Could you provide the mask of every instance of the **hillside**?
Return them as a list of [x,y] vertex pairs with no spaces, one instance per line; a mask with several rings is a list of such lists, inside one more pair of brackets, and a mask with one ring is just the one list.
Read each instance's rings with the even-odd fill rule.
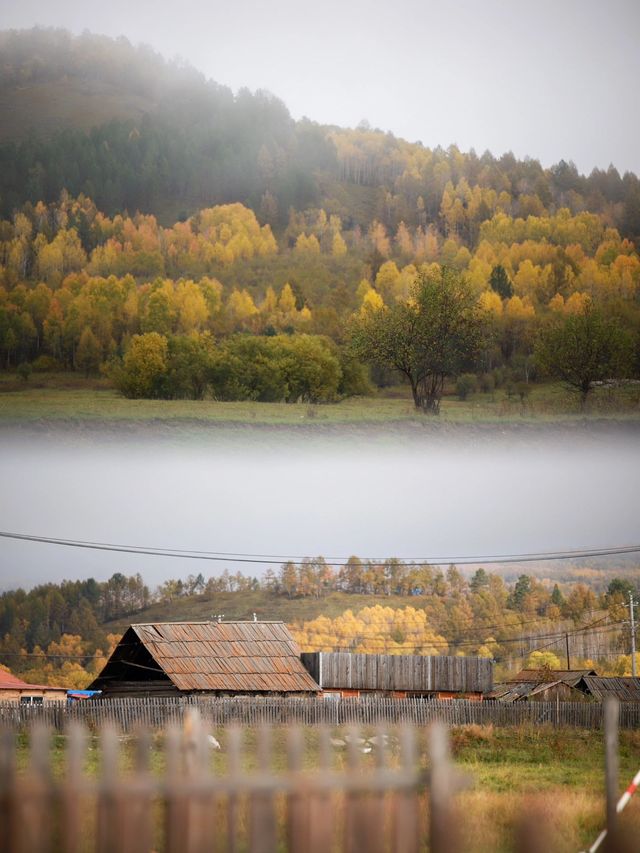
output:
[[26,201],[56,201],[62,189],[90,196],[105,213],[140,210],[166,217],[189,214],[208,205],[241,201],[274,227],[285,228],[292,208],[323,207],[329,215],[340,216],[347,228],[366,228],[376,219],[389,228],[436,225],[443,233],[454,232],[469,246],[477,240],[480,223],[500,209],[514,216],[541,215],[567,206],[572,212],[593,211],[630,238],[640,235],[640,185],[635,174],[620,175],[613,166],[582,177],[569,158],[548,170],[532,159],[518,160],[511,154],[463,153],[455,146],[440,148],[447,140],[433,140],[434,149],[410,143],[364,126],[351,130],[293,121],[285,105],[269,92],[229,91],[185,65],[167,62],[148,48],[86,33],[76,38],[63,30],[39,30],[0,32],[0,116],[0,206],[5,216]]
[[0,91],[0,114],[10,117],[10,121],[3,121],[0,125],[0,141],[19,140],[32,134],[46,138],[53,136],[56,132],[71,128],[87,132],[93,127],[114,119],[123,121],[130,120],[138,123],[154,106],[148,99],[109,83],[96,81],[89,83],[80,79],[63,77],[55,80],[45,80],[20,86],[4,87]]
[[[334,402],[393,385],[407,370],[393,361],[400,352],[379,347],[379,324],[402,322],[408,309],[428,324],[429,312],[415,297],[458,288],[474,333],[451,349],[457,353],[442,376],[461,400],[483,393],[505,413],[516,398],[523,410],[534,382],[558,377],[580,391],[582,407],[596,381],[612,392],[604,408],[619,409],[610,381],[635,380],[640,375],[638,294],[640,286],[640,183],[634,174],[620,175],[614,167],[582,176],[569,160],[546,170],[535,160],[416,145],[364,125],[352,130],[293,120],[284,104],[269,92],[230,91],[189,68],[122,40],[39,29],[0,34],[0,124],[11,139],[0,143],[0,278],[0,363],[27,382],[31,374],[71,370],[106,375],[125,397],[304,403]],[[575,325],[587,328],[585,341],[606,336],[609,358],[583,377],[589,359],[564,347]],[[637,408],[637,386],[627,383],[623,408]],[[153,370],[139,371],[151,347]]]
[[204,81],[195,71],[168,64],[149,49],[142,47],[134,48],[124,39],[115,40],[86,33],[77,38],[65,31],[36,28],[30,31],[7,31],[0,33],[0,49],[3,59],[0,75],[0,111],[4,119],[0,125],[0,141],[20,140],[31,134],[47,140],[60,130],[78,130],[85,131],[113,120],[139,122],[145,114],[150,114],[158,110],[163,97],[169,98],[180,85],[195,89],[204,86]]
[[404,565],[393,559],[376,565],[353,558],[336,571],[321,558],[283,564],[277,573],[269,569],[261,580],[226,570],[205,580],[202,574],[167,580],[152,592],[139,575],[127,577],[117,571],[108,581],[64,581],[0,594],[0,663],[35,683],[57,683],[56,678],[79,687],[86,685],[129,624],[160,621],[281,620],[290,626],[302,650],[344,650],[398,654],[476,654],[494,659],[503,671],[516,669],[533,654],[532,662],[560,667],[568,634],[572,661],[622,675],[630,666],[624,621],[628,591],[637,591],[636,572],[628,579],[614,576],[600,595],[583,583],[550,583],[522,573],[512,585],[497,574],[480,568],[467,580],[454,565],[444,573],[437,567]]
[[212,596],[199,596],[195,595],[176,598],[172,601],[154,603],[137,614],[105,623],[104,629],[110,632],[123,629],[133,622],[209,620],[222,613],[227,621],[252,619],[254,612],[260,620],[281,620],[290,625],[315,619],[319,616],[334,618],[348,609],[356,610],[381,603],[388,607],[397,608],[416,606],[416,597],[406,595],[390,595],[382,598],[365,594],[349,594],[342,592],[334,592],[320,598],[308,597],[288,598],[262,589],[231,592],[219,592]]

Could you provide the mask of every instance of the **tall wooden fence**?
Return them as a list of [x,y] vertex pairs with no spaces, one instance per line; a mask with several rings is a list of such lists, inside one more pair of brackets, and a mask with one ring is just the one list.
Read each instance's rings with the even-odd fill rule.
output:
[[[604,722],[601,703],[533,702],[502,703],[493,701],[406,699],[379,698],[371,699],[216,698],[190,697],[180,698],[93,699],[74,703],[49,703],[42,705],[24,705],[5,702],[0,704],[0,725],[20,730],[40,721],[57,731],[62,731],[72,722],[82,723],[94,729],[105,723],[113,724],[122,732],[134,731],[142,725],[157,729],[182,721],[186,709],[196,707],[210,726],[223,726],[235,723],[245,725],[288,725],[294,723],[305,725],[376,725],[381,723],[426,725],[434,721],[441,721],[449,725],[492,724],[499,726],[548,723],[553,725],[601,728]],[[622,703],[620,707],[620,727],[625,728],[640,728],[640,703]]]

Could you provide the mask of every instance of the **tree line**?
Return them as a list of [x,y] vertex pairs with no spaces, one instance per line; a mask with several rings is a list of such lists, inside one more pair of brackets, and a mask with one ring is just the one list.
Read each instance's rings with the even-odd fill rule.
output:
[[[346,230],[341,219],[321,209],[291,214],[287,232],[279,239],[240,203],[205,209],[187,221],[163,228],[152,215],[105,217],[90,199],[63,194],[55,205],[28,205],[0,225],[0,356],[5,367],[18,367],[26,379],[32,370],[73,369],[96,375],[103,365],[116,382],[135,349],[160,348],[164,379],[136,390],[136,382],[120,379],[119,386],[125,393],[167,397],[211,395],[220,399],[335,399],[367,389],[362,364],[371,364],[374,382],[384,385],[400,374],[409,383],[417,406],[436,413],[443,384],[457,379],[460,396],[499,384],[505,372],[526,392],[529,382],[545,375],[561,377],[585,399],[595,382],[638,376],[640,319],[637,300],[640,262],[634,246],[592,213],[572,216],[567,209],[549,217],[515,219],[501,213],[484,223],[474,252],[452,237],[443,240],[436,231],[399,227],[394,238],[379,221],[365,233]],[[305,371],[303,353],[316,372],[329,371],[335,377],[324,392],[290,390],[296,384],[274,365],[297,360],[297,372]],[[240,363],[253,349],[274,373],[274,387],[249,364],[251,377]],[[218,370],[205,365],[215,350]]]
[[92,196],[108,214],[138,210],[158,214],[168,203],[185,206],[185,219],[196,208],[239,201],[253,208],[263,220],[281,228],[287,224],[290,208],[326,207],[352,227],[368,228],[374,219],[394,232],[402,222],[410,228],[436,223],[444,236],[455,235],[467,246],[476,243],[482,223],[499,210],[516,218],[551,215],[566,206],[574,215],[587,210],[602,215],[627,238],[640,237],[640,183],[633,173],[620,174],[613,166],[581,176],[573,163],[563,160],[547,170],[531,157],[519,161],[511,152],[500,156],[413,144],[362,124],[357,129],[340,129],[292,119],[284,103],[267,92],[240,90],[236,95],[184,64],[167,62],[148,48],[86,33],[76,37],[65,31],[40,29],[0,33],[3,62],[0,85],[17,100],[29,98],[30,87],[48,85],[54,93],[72,99],[88,87],[96,104],[106,84],[118,92],[118,107],[97,112],[94,128],[67,126],[48,136],[37,132],[38,116],[31,113],[31,127],[11,128],[12,110],[0,149],[0,212],[6,217],[25,202],[54,202],[62,190]]
[[[27,98],[30,86],[46,84],[70,97],[78,96],[73,81],[95,88],[94,99],[100,100],[99,85],[114,86],[122,102],[91,129],[67,126],[48,138],[37,133],[4,132],[15,140],[0,145],[0,205],[5,216],[27,201],[55,201],[62,189],[91,196],[110,214],[128,209],[158,212],[169,198],[177,204],[207,206],[241,200],[273,225],[285,225],[291,206],[298,210],[331,202],[332,211],[351,224],[366,228],[375,218],[394,231],[402,221],[411,228],[439,220],[444,234],[455,233],[468,244],[475,242],[482,222],[498,208],[515,217],[550,214],[564,206],[576,213],[588,210],[604,215],[630,239],[640,236],[640,185],[635,174],[597,169],[583,177],[572,163],[563,161],[546,170],[536,160],[460,151],[455,145],[443,150],[410,143],[364,125],[349,130],[320,126],[306,120],[294,123],[285,105],[270,93],[241,91],[236,95],[183,64],[167,62],[148,48],[131,46],[126,40],[40,29],[0,33],[3,60],[0,84],[18,98]],[[146,106],[140,120],[140,99]]]
[[[127,576],[116,572],[108,581],[64,581],[0,594],[0,665],[35,683],[59,683],[84,688],[103,665],[121,634],[111,627],[113,620],[129,620],[154,603],[175,609],[177,618],[186,619],[184,605],[192,601],[209,601],[213,612],[218,596],[236,593],[243,601],[248,593],[261,593],[256,606],[261,618],[269,618],[270,601],[286,598],[291,614],[289,621],[304,648],[324,648],[330,645],[356,651],[418,652],[482,654],[493,657],[506,657],[513,652],[513,638],[556,630],[571,630],[594,621],[594,614],[610,614],[614,621],[623,620],[630,590],[637,594],[637,587],[625,578],[613,578],[600,593],[583,583],[552,583],[524,574],[509,584],[498,574],[479,568],[468,578],[453,564],[445,570],[438,566],[408,564],[396,559],[376,563],[353,557],[336,569],[320,557],[296,563],[284,563],[277,571],[269,569],[261,579],[226,570],[208,579],[201,574],[167,580],[151,592],[139,575]],[[296,600],[323,599],[339,593],[355,597],[361,606],[365,595],[394,605],[376,604],[368,614],[356,618],[350,609],[332,623],[326,616],[305,622],[296,618]],[[626,667],[630,662],[616,659],[628,650],[612,635],[601,665]]]

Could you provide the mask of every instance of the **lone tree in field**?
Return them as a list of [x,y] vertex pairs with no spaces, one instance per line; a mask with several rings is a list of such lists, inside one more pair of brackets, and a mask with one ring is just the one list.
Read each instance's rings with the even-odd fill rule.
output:
[[478,350],[482,336],[483,320],[475,297],[469,290],[460,274],[451,269],[445,268],[437,272],[419,272],[408,301],[375,310],[367,310],[354,322],[351,339],[353,350],[360,358],[393,368],[406,377],[410,385],[416,408],[433,415],[439,414],[441,398],[445,379],[457,375],[472,361]]
[[536,346],[536,361],[542,370],[552,376],[558,377],[573,390],[579,392],[583,410],[594,383],[627,376],[631,366],[631,344],[628,334],[613,320],[605,318],[601,311],[588,304],[584,313],[569,316],[548,326],[541,331]]

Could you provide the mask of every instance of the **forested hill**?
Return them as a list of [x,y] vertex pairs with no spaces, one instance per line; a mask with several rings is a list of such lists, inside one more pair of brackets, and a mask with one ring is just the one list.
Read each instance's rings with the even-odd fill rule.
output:
[[108,581],[69,581],[0,593],[0,670],[6,667],[32,683],[62,684],[69,687],[86,687],[103,666],[125,628],[132,622],[210,620],[223,611],[226,619],[283,619],[291,628],[302,650],[346,650],[367,653],[480,655],[497,661],[505,668],[519,669],[527,658],[532,665],[562,665],[554,651],[564,653],[565,631],[571,635],[573,663],[617,675],[629,674],[631,662],[624,622],[629,591],[637,594],[637,582],[581,566],[564,572],[574,579],[584,579],[600,588],[600,594],[583,582],[553,583],[523,574],[508,585],[500,575],[480,568],[467,579],[456,567],[410,566],[393,559],[377,565],[352,558],[336,572],[321,557],[298,564],[285,563],[277,573],[269,569],[261,580],[225,570],[218,576],[205,579],[202,574],[168,580],[151,592],[139,575],[128,577],[117,571]]
[[[368,228],[374,220],[395,232],[401,223],[410,228],[436,226],[445,235],[453,234],[470,247],[477,241],[481,223],[499,212],[515,217],[544,216],[567,207],[573,214],[588,211],[601,215],[605,225],[616,227],[622,235],[636,240],[640,234],[640,184],[635,174],[620,175],[614,167],[582,177],[570,160],[544,170],[536,160],[519,161],[512,155],[461,153],[455,146],[428,148],[362,126],[355,130],[324,127],[307,120],[294,123],[285,105],[270,93],[241,90],[237,94],[208,80],[188,66],[167,62],[148,48],[89,34],[75,37],[63,30],[39,30],[0,32],[0,213],[6,217],[26,202],[55,202],[63,189],[91,197],[99,208],[112,215],[123,210],[153,213],[166,223],[212,205],[239,201],[253,209],[262,223],[279,230],[289,223],[290,209],[320,208],[341,218],[345,228]],[[430,145],[449,141],[432,139]]]

